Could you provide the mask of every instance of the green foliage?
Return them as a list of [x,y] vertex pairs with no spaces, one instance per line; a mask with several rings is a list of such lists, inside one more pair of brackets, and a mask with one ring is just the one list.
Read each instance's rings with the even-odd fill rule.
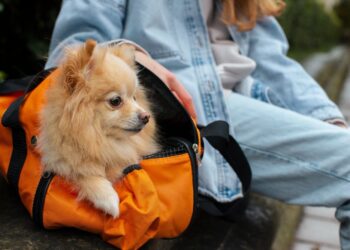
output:
[[47,52],[53,26],[61,4],[61,0],[33,0],[29,1],[17,0],[0,0],[0,27],[1,31],[0,42],[0,69],[5,72],[8,78],[16,78],[35,73],[42,70]]
[[334,9],[336,13],[341,21],[342,27],[344,31],[343,34],[343,39],[349,42],[350,40],[350,0],[341,0],[335,7]]
[[341,21],[343,26],[347,28],[350,28],[350,0],[342,0],[334,7],[335,11],[339,17]]
[[335,16],[325,11],[323,5],[318,0],[286,0],[287,7],[283,15],[279,19],[280,22],[284,29],[289,41],[292,52],[294,50],[314,51],[330,47],[339,41],[340,31],[339,24]]
[[6,79],[6,73],[2,71],[0,71],[0,83],[4,80]]

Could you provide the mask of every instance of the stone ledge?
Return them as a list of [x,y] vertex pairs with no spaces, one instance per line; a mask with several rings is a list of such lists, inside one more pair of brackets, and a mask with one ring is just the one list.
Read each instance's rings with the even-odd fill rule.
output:
[[145,247],[146,250],[192,250],[196,249],[201,250],[210,250],[214,249],[223,250],[266,250],[270,249],[277,250],[285,250],[290,248],[294,238],[294,233],[301,216],[301,211],[300,207],[287,205],[278,201],[258,195],[252,195],[247,210],[241,220],[237,222],[230,222],[201,212],[195,224],[184,233],[184,235],[177,239],[165,240],[154,240],[148,243]]
[[[197,220],[181,237],[174,239],[162,239],[150,241],[144,248],[148,250],[203,249],[212,249],[263,250],[270,249],[276,240],[276,232],[280,231],[280,225],[286,225],[287,216],[290,221],[297,221],[299,215],[295,212],[286,212],[286,205],[276,201],[259,196],[253,195],[244,217],[238,222],[231,222],[207,215],[201,211]],[[83,231],[68,228],[57,230],[44,230],[36,227],[14,191],[9,186],[1,176],[0,181],[0,192],[1,196],[0,211],[0,248],[5,249],[113,249],[113,247],[103,242],[98,235],[94,235]],[[286,230],[287,234],[281,238],[284,244],[290,237],[290,230]],[[281,248],[279,244],[275,250],[288,249],[286,248]],[[296,210],[295,208],[289,207],[288,211]]]

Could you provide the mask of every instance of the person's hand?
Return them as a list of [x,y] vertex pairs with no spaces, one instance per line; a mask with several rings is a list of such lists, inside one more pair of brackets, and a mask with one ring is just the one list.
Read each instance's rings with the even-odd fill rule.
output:
[[136,61],[140,63],[148,69],[157,75],[168,87],[175,96],[185,108],[192,118],[196,119],[196,114],[194,106],[191,95],[188,93],[181,83],[177,80],[176,76],[156,61],[151,58],[142,52],[136,51],[135,56]]
[[346,124],[342,123],[334,123],[332,124],[341,128],[348,129],[349,128]]
[[349,127],[346,121],[342,119],[332,119],[330,120],[326,120],[327,123],[337,126],[341,128],[348,129]]

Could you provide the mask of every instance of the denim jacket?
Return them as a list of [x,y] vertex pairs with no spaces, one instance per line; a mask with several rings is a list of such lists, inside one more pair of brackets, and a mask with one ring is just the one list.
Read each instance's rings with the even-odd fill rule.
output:
[[[195,104],[199,123],[204,125],[215,120],[224,120],[229,121],[229,115],[224,101],[223,90],[215,67],[215,63],[211,49],[206,26],[201,13],[199,0],[180,0],[176,1],[162,0],[149,0],[145,1],[133,0],[63,0],[62,8],[55,25],[50,48],[50,54],[46,67],[56,66],[63,48],[68,45],[82,42],[89,38],[104,42],[122,38],[133,41],[143,47],[156,60],[175,74],[191,95]],[[234,41],[240,46],[240,53],[253,59],[257,65],[256,69],[242,84],[254,83],[249,96],[273,103],[317,119],[326,120],[343,117],[334,103],[330,101],[324,92],[314,80],[307,74],[299,64],[286,56],[288,45],[286,38],[281,28],[275,19],[270,16],[260,20],[253,30],[246,32],[240,32],[233,26],[228,29]],[[229,202],[241,196],[241,185],[232,169],[218,153],[206,143],[204,156],[199,173],[199,192],[222,202]],[[233,128],[230,132],[234,134]]]

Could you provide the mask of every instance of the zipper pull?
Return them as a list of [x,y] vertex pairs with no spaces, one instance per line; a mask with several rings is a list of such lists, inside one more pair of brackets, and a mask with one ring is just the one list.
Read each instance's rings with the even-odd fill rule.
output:
[[201,161],[200,157],[199,152],[198,144],[194,143],[193,145],[192,143],[192,148],[195,153],[197,161],[198,166],[199,166]]
[[194,143],[192,146],[192,148],[197,155],[198,153],[198,144]]

